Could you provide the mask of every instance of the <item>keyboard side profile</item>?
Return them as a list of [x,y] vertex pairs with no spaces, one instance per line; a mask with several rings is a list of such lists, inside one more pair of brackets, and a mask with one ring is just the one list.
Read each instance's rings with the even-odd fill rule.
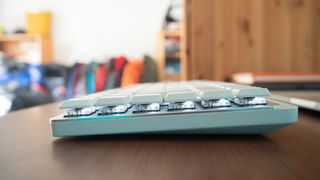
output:
[[65,101],[61,104],[60,108],[66,109],[66,113],[52,118],[51,123],[53,136],[61,137],[70,136],[98,135],[109,134],[148,133],[157,134],[161,133],[172,134],[255,134],[261,134],[273,132],[296,122],[298,109],[294,106],[266,98],[271,95],[267,89],[221,82],[205,81],[188,81],[186,82],[150,83],[137,85],[126,88],[121,88],[109,90]]

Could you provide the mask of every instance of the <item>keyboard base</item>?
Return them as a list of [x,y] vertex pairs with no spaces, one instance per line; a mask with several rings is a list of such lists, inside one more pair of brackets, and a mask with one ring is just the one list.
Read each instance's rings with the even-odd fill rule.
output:
[[131,114],[130,113],[105,116],[99,116],[95,115],[84,117],[65,118],[61,115],[51,119],[52,132],[53,136],[60,137],[94,135],[119,134],[169,134],[261,134],[270,133],[296,122],[298,113],[297,107],[276,101],[270,100],[269,104],[273,104],[272,106],[246,107],[240,107],[230,110],[230,108],[210,109],[199,109],[199,107],[193,110],[189,110],[170,112],[159,112]]

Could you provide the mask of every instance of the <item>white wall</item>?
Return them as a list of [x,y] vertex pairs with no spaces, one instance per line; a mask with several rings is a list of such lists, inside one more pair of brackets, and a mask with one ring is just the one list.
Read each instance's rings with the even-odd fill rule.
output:
[[50,10],[53,14],[53,26],[52,33],[54,44],[55,59],[60,63],[71,64],[77,59],[84,59],[89,61],[89,59],[124,54],[132,58],[138,58],[147,53],[155,56],[156,49],[157,33],[159,32],[165,12],[170,0],[139,0],[137,1],[129,0],[33,0],[0,0],[0,24],[8,31],[12,31],[19,27],[25,27],[25,13],[29,11],[44,10]]

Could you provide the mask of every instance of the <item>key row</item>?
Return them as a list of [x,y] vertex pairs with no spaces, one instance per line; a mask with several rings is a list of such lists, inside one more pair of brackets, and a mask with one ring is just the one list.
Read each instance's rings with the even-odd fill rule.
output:
[[263,97],[271,95],[268,90],[269,89],[256,87],[240,85],[229,83],[225,83],[217,82],[213,83],[210,81],[190,81],[188,82],[175,82],[148,84],[142,84],[123,89],[114,89],[89,95],[83,97],[70,99],[65,101],[61,104],[60,109],[69,109],[82,108],[94,106],[107,106],[105,107],[129,104],[135,105],[157,103],[161,104],[166,103],[173,103],[189,101],[210,101],[214,102],[221,99],[235,99],[236,102],[249,103],[244,101],[245,99],[257,97]]

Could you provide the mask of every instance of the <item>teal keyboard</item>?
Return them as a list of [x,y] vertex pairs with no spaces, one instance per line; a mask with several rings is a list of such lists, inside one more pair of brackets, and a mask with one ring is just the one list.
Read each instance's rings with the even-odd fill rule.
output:
[[211,81],[201,81],[196,81],[169,82],[163,83],[148,83],[135,85],[124,88],[111,89],[93,94],[67,100],[60,105],[60,109],[65,110],[65,113],[50,119],[53,136],[60,137],[94,135],[119,134],[130,134],[134,133],[145,134],[259,134],[269,133],[294,123],[297,121],[298,109],[294,106],[273,100],[269,98],[271,95],[268,89],[231,83]]

